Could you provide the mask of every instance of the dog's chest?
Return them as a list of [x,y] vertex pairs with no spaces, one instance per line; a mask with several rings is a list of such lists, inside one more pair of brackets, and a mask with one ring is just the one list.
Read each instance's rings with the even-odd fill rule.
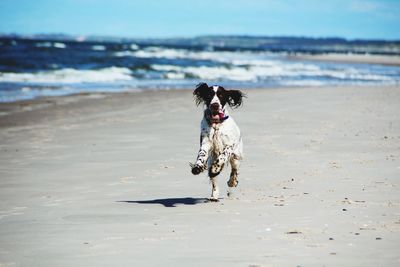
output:
[[226,132],[226,127],[222,127],[224,126],[220,124],[213,127],[209,127],[208,136],[208,138],[211,143],[214,153],[219,154],[223,152],[224,148],[232,142],[232,141],[227,131]]

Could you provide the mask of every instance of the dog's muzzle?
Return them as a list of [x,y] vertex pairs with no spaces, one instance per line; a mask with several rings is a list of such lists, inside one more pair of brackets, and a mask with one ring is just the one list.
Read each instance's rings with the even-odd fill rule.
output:
[[215,115],[219,113],[220,113],[220,105],[218,103],[214,103],[210,105],[210,110],[213,115]]
[[224,112],[221,110],[211,110],[211,108],[205,111],[205,115],[207,122],[208,120],[209,125],[213,125],[221,123],[225,121],[229,116],[226,116]]

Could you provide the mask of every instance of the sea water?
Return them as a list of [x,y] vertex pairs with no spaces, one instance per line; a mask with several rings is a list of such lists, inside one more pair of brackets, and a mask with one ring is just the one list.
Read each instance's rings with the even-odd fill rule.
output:
[[347,54],[351,53],[400,55],[400,46],[377,43],[367,44],[352,43],[339,46],[332,39],[328,46],[326,40],[310,42],[281,40],[271,45],[267,42],[262,43],[257,39],[246,38],[247,42],[217,42],[212,38],[202,42],[193,44],[190,40],[114,40],[34,39],[15,37],[0,37],[0,102],[10,102],[46,96],[59,96],[78,93],[134,91],[152,89],[192,89],[198,83],[203,81],[212,84],[220,84],[229,88],[260,88],[292,86],[378,85],[400,85],[400,67],[371,64],[357,64],[299,60],[289,56],[294,54],[335,53]]

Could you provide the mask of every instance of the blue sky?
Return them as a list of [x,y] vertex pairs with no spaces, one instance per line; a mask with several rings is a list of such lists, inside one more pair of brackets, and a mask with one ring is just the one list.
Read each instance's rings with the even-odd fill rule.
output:
[[344,37],[350,39],[360,38],[377,39],[400,39],[400,0],[280,0],[203,0],[199,1],[181,0],[147,0],[143,1],[129,0],[0,0],[0,33],[17,33],[22,34],[45,33],[62,33],[78,35],[102,35],[136,37],[188,37],[209,34],[235,34],[279,36]]

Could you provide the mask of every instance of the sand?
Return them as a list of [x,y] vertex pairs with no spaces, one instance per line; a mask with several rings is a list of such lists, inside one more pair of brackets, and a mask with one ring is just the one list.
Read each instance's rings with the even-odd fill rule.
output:
[[[248,96],[242,108],[230,111],[244,134],[245,156],[239,178],[239,186],[230,198],[223,195],[219,203],[205,203],[211,189],[206,175],[194,176],[190,173],[189,162],[194,162],[198,148],[201,108],[195,106],[190,91],[173,91],[104,95],[86,95],[44,99],[0,106],[0,206],[0,266],[297,266],[400,266],[400,87],[337,87],[333,88],[309,88],[245,90]],[[226,169],[219,178],[221,193],[225,191],[229,173]]]
[[330,62],[328,61],[335,62],[349,63],[370,64],[375,64],[393,66],[400,66],[400,56],[388,55],[363,54],[340,54],[330,53],[328,54],[314,54],[316,55],[305,54],[291,55],[288,57],[292,60],[306,60],[317,61]]

